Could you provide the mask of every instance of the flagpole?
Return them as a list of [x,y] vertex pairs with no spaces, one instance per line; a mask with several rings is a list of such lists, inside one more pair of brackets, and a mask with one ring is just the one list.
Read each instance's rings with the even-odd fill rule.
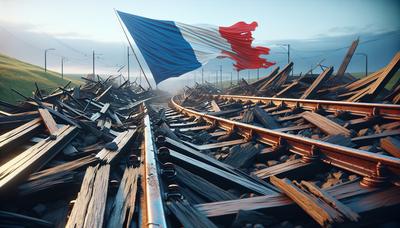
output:
[[152,88],[153,90],[153,88],[150,83],[148,79],[140,62],[137,55],[136,54],[131,43],[122,23],[120,18],[118,14],[117,13],[116,9],[114,7],[114,11],[117,17],[123,31],[134,55],[136,60],[137,61],[140,68],[143,73],[144,76],[151,90]]

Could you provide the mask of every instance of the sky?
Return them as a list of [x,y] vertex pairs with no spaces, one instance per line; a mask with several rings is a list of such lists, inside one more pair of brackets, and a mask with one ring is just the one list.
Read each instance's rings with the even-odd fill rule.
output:
[[[276,47],[281,42],[293,41],[298,43],[326,39],[349,36],[353,39],[360,35],[382,34],[400,30],[400,0],[305,0],[301,1],[291,0],[268,1],[264,0],[204,0],[200,1],[188,0],[170,0],[166,1],[146,0],[115,0],[111,1],[99,0],[0,0],[0,52],[36,64],[43,64],[41,59],[43,50],[52,46],[57,49],[51,53],[55,58],[49,58],[49,67],[58,70],[59,61],[54,60],[64,56],[70,59],[70,66],[64,71],[72,73],[89,73],[91,69],[91,51],[95,50],[102,55],[97,56],[99,72],[109,73],[123,65],[127,42],[113,9],[151,18],[177,21],[189,24],[210,24],[224,26],[228,26],[240,21],[252,22],[257,21],[259,26],[253,34],[257,43],[267,44],[282,51],[282,47]],[[335,48],[343,46],[343,43],[328,44],[326,48]],[[285,61],[285,56],[279,55],[279,61]],[[293,46],[294,50],[302,46]],[[398,45],[394,49],[398,52]]]

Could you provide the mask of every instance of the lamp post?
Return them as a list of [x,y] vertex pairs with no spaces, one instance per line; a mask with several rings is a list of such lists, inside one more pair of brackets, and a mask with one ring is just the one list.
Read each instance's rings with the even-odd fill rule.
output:
[[[278,44],[281,46],[287,46],[287,53],[286,51],[287,57],[287,62],[289,65],[290,61],[290,44]],[[293,77],[293,68],[292,66],[291,74]]]
[[45,61],[44,67],[46,73],[47,71],[47,53],[48,51],[57,50],[54,48],[47,48],[49,49],[45,49],[44,56],[44,63]]
[[64,69],[63,65],[64,67],[64,61],[65,61],[69,60],[64,57],[61,57],[61,75],[63,80],[63,67]]
[[355,55],[360,55],[365,57],[365,76],[369,75],[368,74],[368,55],[365,53],[355,53]]

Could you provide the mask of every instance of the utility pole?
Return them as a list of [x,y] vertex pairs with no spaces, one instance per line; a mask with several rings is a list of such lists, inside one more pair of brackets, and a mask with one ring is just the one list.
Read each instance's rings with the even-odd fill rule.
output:
[[201,74],[202,80],[202,84],[204,84],[204,68],[202,68]]
[[239,85],[239,71],[237,69],[237,82]]
[[233,81],[232,82],[233,78],[233,72],[231,72],[230,85],[232,85]]
[[128,73],[127,71],[128,75],[128,86],[130,83],[130,64],[129,55],[130,57],[129,48],[131,47],[127,46],[127,69]]
[[259,80],[259,67],[257,70],[257,80]]
[[93,49],[92,56],[92,68],[93,66],[92,72],[94,79],[95,77],[95,52]]
[[54,48],[47,48],[49,49],[45,49],[44,56],[44,63],[45,61],[44,67],[46,73],[47,71],[47,53],[48,51],[57,50]]
[[368,74],[368,55],[365,53],[355,53],[355,55],[360,55],[365,57],[365,76],[369,75]]
[[63,80],[63,68],[65,57],[61,57],[61,74]]
[[216,70],[216,87],[218,87],[218,70]]
[[[287,53],[286,51],[287,57],[287,62],[289,65],[290,61],[290,44],[280,44],[280,46],[287,46]],[[291,73],[293,77],[293,68],[292,66],[292,70]]]
[[92,62],[93,67],[92,71],[93,69],[93,77],[95,78],[96,77],[95,72],[95,57],[103,54],[96,54],[94,50],[93,51],[92,56],[92,60],[93,64]]
[[139,71],[139,85],[143,84],[142,83],[142,76],[141,75],[142,71]]
[[222,65],[220,65],[220,81],[221,89],[223,89],[222,75]]

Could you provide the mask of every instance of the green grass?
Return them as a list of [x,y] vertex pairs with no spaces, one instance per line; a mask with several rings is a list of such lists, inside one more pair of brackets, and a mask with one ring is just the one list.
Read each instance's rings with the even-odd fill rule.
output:
[[72,85],[73,86],[83,83],[75,78],[70,78],[66,75],[62,80],[60,74],[56,72],[50,71],[45,72],[43,68],[41,67],[26,63],[10,57],[0,54],[0,99],[12,103],[16,103],[16,101],[23,99],[18,95],[10,90],[13,88],[18,91],[22,94],[26,96],[31,96],[33,91],[36,90],[35,83],[36,82],[41,90],[51,91],[60,86],[65,86],[70,80]]

